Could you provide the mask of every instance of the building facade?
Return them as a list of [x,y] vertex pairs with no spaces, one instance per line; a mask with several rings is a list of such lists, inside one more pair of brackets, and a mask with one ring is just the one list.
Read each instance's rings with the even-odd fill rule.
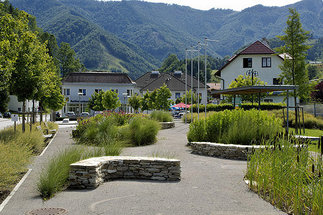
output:
[[[217,71],[216,75],[221,77],[223,80],[221,83],[221,89],[227,89],[231,83],[240,75],[248,75],[260,78],[260,80],[265,82],[265,85],[281,85],[279,77],[282,71],[279,67],[282,63],[284,61],[284,57],[276,54],[267,44],[259,41],[257,41],[252,44],[237,54],[230,58],[228,62],[219,70]],[[264,102],[273,102],[277,103],[283,101],[285,97],[280,94],[283,92],[276,92],[263,99]],[[292,98],[289,104],[294,105]]]
[[[176,71],[171,73],[170,72],[166,73],[161,73],[158,71],[153,71],[147,73],[140,77],[136,80],[136,84],[137,92],[141,95],[145,94],[148,90],[150,92],[161,87],[165,84],[170,90],[172,95],[170,99],[174,101],[178,98],[182,97],[185,93],[185,74],[180,71]],[[189,74],[187,77],[187,89],[188,91],[192,89],[194,93],[199,94],[201,99],[201,103],[206,103],[207,95],[205,91],[205,87],[200,81],[200,83],[193,77],[193,84],[191,88],[191,77]]]
[[122,104],[126,104],[129,97],[134,93],[136,84],[131,79],[126,73],[95,72],[83,72],[79,73],[72,73],[67,76],[62,82],[62,94],[64,95],[67,102],[62,111],[63,116],[68,112],[73,112],[77,114],[89,111],[88,107],[88,103],[91,96],[93,94],[96,92],[111,90],[115,91],[119,95],[119,99]]

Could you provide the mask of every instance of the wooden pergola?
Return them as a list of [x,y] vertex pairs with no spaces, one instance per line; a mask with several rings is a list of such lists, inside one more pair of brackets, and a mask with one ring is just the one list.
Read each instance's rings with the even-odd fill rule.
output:
[[286,124],[287,127],[286,130],[288,134],[289,124],[289,107],[290,109],[289,102],[289,91],[297,89],[297,86],[293,85],[271,85],[261,86],[257,85],[255,86],[246,86],[242,87],[225,89],[221,90],[213,91],[210,93],[213,95],[233,95],[234,97],[234,107],[235,105],[235,96],[238,95],[254,94],[258,94],[258,109],[259,111],[261,106],[260,101],[260,94],[262,93],[266,93],[278,91],[286,91],[286,97],[287,95],[286,104],[287,114],[286,112],[287,117]]

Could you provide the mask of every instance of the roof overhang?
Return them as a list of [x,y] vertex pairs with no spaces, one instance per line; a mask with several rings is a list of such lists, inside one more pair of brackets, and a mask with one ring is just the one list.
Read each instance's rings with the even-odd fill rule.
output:
[[293,90],[297,89],[297,86],[293,85],[268,85],[264,86],[249,86],[234,88],[232,88],[221,90],[212,91],[211,94],[214,95],[218,95],[222,94],[229,95],[238,95],[251,94],[264,93],[278,91],[284,91]]

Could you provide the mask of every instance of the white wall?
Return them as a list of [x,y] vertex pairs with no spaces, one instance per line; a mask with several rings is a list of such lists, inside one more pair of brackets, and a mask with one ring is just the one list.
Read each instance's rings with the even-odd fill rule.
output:
[[[16,111],[14,112],[22,111],[22,102],[18,102],[17,96],[13,95],[10,95],[10,99],[8,105],[8,109],[11,111]],[[26,110],[27,112],[31,112],[32,111],[32,107],[33,105],[31,100],[27,100],[26,103]],[[35,101],[35,110],[37,111],[39,106],[39,102],[37,101]]]
[[[267,83],[267,85],[273,85],[273,78],[278,78],[282,71],[280,70],[279,66],[282,62],[281,58],[275,55],[271,55],[267,54],[269,55],[241,55],[236,58],[226,67],[221,71],[221,76],[225,81],[225,89],[227,89],[232,81],[240,75],[246,75],[247,71],[252,69],[258,72],[258,78]],[[267,68],[268,67],[264,68],[262,66],[262,57],[271,57],[271,67]],[[252,58],[252,68],[243,68],[243,58]],[[221,88],[223,88],[223,84],[221,80]]]
[[[127,98],[123,97],[123,93],[127,93],[127,90],[132,90],[132,93],[136,92],[135,91],[135,84],[119,84],[97,83],[68,83],[64,82],[62,86],[62,94],[64,94],[64,89],[70,89],[70,95],[66,95],[64,96],[69,98],[69,102],[66,103],[71,104],[76,104],[80,103],[86,105],[90,99],[91,95],[95,93],[95,89],[102,89],[103,91],[110,90],[118,90],[118,93],[119,99],[122,104],[127,103]],[[79,89],[86,89],[86,95],[84,96],[79,96],[78,93],[79,93]],[[64,114],[64,111],[61,112]]]
[[[221,71],[221,76],[225,82],[225,89],[229,88],[229,85],[240,75],[245,75],[248,70],[253,70],[258,72],[258,77],[262,81],[264,81],[266,85],[273,85],[273,78],[279,78],[279,76],[282,72],[279,67],[282,63],[283,60],[279,57],[275,55],[264,54],[262,55],[240,55],[236,58],[228,65]],[[262,57],[271,57],[271,67],[262,67]],[[252,58],[252,68],[243,68],[243,58]],[[283,96],[269,96],[264,99],[273,99],[273,102],[277,103],[280,102],[285,102]],[[294,99],[290,98],[289,101],[290,106],[294,106]],[[221,89],[223,89],[223,83],[221,80]]]

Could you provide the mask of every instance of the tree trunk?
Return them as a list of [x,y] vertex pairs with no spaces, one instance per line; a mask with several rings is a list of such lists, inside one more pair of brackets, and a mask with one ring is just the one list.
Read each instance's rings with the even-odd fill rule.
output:
[[35,124],[35,101],[33,98],[32,103],[33,103],[32,110],[32,124]]
[[25,114],[26,104],[24,99],[23,103],[22,112],[22,131],[24,134],[25,130]]

